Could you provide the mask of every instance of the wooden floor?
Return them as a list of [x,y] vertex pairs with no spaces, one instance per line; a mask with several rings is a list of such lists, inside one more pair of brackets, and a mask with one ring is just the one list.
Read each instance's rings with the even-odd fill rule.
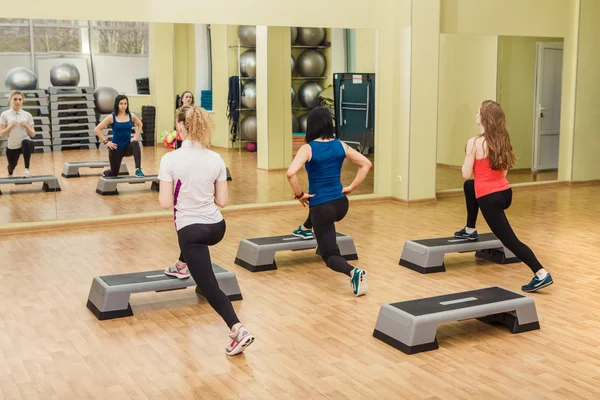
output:
[[[26,185],[0,185],[0,189],[4,195],[0,197],[0,224],[65,219],[99,217],[157,211],[161,210],[158,204],[158,193],[150,191],[150,183],[132,185],[124,184],[118,185],[119,196],[102,196],[95,193],[96,186],[102,169],[80,169],[81,177],[65,179],[61,175],[64,162],[71,161],[91,161],[108,159],[106,150],[75,150],[50,153],[37,153],[32,156],[31,171],[33,175],[55,175],[59,180],[62,192],[52,193],[41,192],[41,183]],[[221,154],[231,173],[233,180],[228,184],[230,205],[276,202],[293,199],[294,195],[287,181],[285,169],[267,172],[255,169],[257,153],[240,152],[236,149],[212,148]],[[142,159],[142,167],[146,175],[157,174],[161,157],[169,150],[162,146],[143,148]],[[347,184],[352,183],[358,167],[346,160],[342,172],[342,183]],[[353,194],[373,193],[374,181],[374,168],[372,168],[364,182]],[[6,157],[0,157],[0,176],[6,176]],[[302,170],[298,175],[305,191],[307,187],[306,171]],[[128,157],[125,161],[131,174],[135,172],[133,157]],[[23,164],[21,160],[15,174],[22,174]]]
[[[212,309],[190,289],[172,292],[135,294],[132,298],[134,317],[100,322],[84,307],[93,276],[159,269],[173,262],[179,251],[171,222],[73,230],[0,237],[1,270],[0,275],[0,399],[476,399],[600,399],[600,273],[598,267],[598,246],[600,242],[600,186],[589,187],[555,188],[516,192],[508,216],[521,240],[528,244],[555,279],[554,285],[534,295],[542,330],[513,335],[506,329],[471,320],[441,325],[438,331],[439,350],[408,356],[371,337],[381,304],[497,285],[516,291],[532,277],[524,264],[498,265],[476,260],[472,253],[447,255],[445,273],[422,275],[397,265],[405,240],[445,236],[464,226],[464,200],[458,197],[440,199],[436,205],[405,205],[394,203],[351,203],[350,212],[337,230],[353,235],[360,259],[352,263],[369,270],[369,294],[355,299],[348,278],[328,270],[312,251],[286,252],[277,255],[278,270],[253,274],[233,264],[237,247],[241,238],[286,234],[305,218],[306,209],[257,212],[227,216],[228,230],[224,241],[211,249],[213,261],[236,273],[245,299],[233,304],[240,317],[257,339],[244,355],[229,359],[224,353],[228,329]],[[482,217],[478,229],[486,232]]]
[[[436,190],[438,191],[452,189],[462,189],[464,181],[462,177],[460,167],[457,167],[438,164],[436,168]],[[511,184],[533,182],[537,182],[557,180],[558,176],[558,170],[544,171],[535,173],[527,169],[521,169],[519,170],[513,170],[508,173],[507,178]]]

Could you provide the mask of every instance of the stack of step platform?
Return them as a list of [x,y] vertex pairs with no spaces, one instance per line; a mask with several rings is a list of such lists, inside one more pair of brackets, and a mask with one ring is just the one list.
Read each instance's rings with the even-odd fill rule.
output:
[[154,146],[155,142],[155,124],[156,108],[153,106],[142,106],[142,118],[141,120],[143,125],[142,130],[142,138],[144,146]]
[[51,111],[52,135],[53,151],[61,151],[71,149],[97,149],[97,139],[95,135],[94,130],[96,124],[95,105],[93,94],[94,91],[92,87],[49,87],[49,91]]
[[[35,90],[21,90],[24,96],[23,110],[28,111],[32,116],[34,121],[36,134],[34,138],[35,146],[34,152],[48,152],[52,151],[48,102],[48,97],[46,93],[43,89],[37,89]],[[0,91],[0,113],[10,108],[8,96],[11,91]],[[7,143],[7,138],[3,138],[0,142],[0,154],[5,156]]]

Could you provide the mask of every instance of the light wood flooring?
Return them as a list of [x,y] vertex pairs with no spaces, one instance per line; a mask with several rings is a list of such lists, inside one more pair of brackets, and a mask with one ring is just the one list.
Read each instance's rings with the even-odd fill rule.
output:
[[[61,176],[64,161],[85,161],[108,160],[107,150],[73,150],[53,153],[37,153],[32,156],[31,165],[31,174],[36,175],[54,174],[59,180],[61,191],[56,193],[45,193],[41,191],[41,182],[28,185],[0,185],[3,196],[0,196],[0,224],[19,222],[28,222],[111,216],[161,210],[158,204],[158,193],[150,191],[150,182],[136,185],[122,184],[118,185],[119,196],[102,196],[95,193],[97,182],[102,169],[80,168],[81,177],[68,179]],[[234,205],[275,202],[293,199],[294,195],[287,181],[285,174],[286,170],[264,171],[255,169],[257,153],[250,153],[244,150],[240,153],[237,149],[212,148],[221,154],[232,175],[233,180],[229,182],[229,204]],[[157,174],[161,157],[168,151],[164,146],[143,147],[142,160],[142,168],[146,175]],[[358,167],[346,160],[342,172],[342,183],[347,184],[352,183]],[[364,182],[353,194],[373,193],[374,181],[374,168],[372,168]],[[298,175],[305,191],[308,187],[306,172],[304,168]],[[124,159],[131,175],[136,170],[132,156]],[[6,157],[0,157],[0,176],[6,176]],[[21,158],[15,174],[22,174],[23,163]]]
[[[508,216],[521,240],[529,245],[554,278],[556,283],[534,297],[542,329],[512,336],[508,330],[471,320],[445,324],[438,328],[439,350],[408,356],[371,337],[381,304],[497,285],[516,291],[532,277],[524,264],[498,265],[475,259],[472,253],[447,255],[445,273],[422,275],[397,265],[405,240],[446,236],[465,225],[464,199],[457,197],[439,199],[438,204],[405,206],[398,203],[352,203],[346,219],[337,225],[339,231],[353,235],[360,259],[351,263],[369,270],[369,294],[355,299],[347,278],[327,269],[313,251],[284,252],[276,254],[279,270],[253,274],[233,264],[240,238],[286,234],[305,218],[306,209],[226,214],[228,228],[224,241],[211,249],[213,261],[236,273],[245,300],[233,303],[238,314],[257,339],[244,355],[229,359],[224,353],[228,329],[207,303],[190,289],[171,292],[134,294],[131,301],[135,317],[98,322],[85,306],[93,276],[164,268],[178,256],[176,236],[171,222],[165,222],[1,236],[0,301],[0,398],[7,399],[514,399],[599,399],[600,393],[600,273],[598,267],[598,247],[600,243],[600,186],[551,188],[516,192]],[[488,230],[480,217],[479,232]]]
[[[464,181],[462,177],[460,167],[456,167],[438,164],[436,168],[436,190],[462,189]],[[511,184],[533,182],[537,182],[557,180],[558,176],[558,170],[544,171],[535,173],[530,170],[521,169],[508,172],[507,178]]]

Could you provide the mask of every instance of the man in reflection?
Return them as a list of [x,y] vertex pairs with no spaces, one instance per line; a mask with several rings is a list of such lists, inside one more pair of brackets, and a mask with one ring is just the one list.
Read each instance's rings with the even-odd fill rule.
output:
[[23,155],[25,168],[23,172],[23,177],[30,177],[30,161],[34,148],[34,143],[33,139],[35,135],[33,116],[30,113],[22,109],[24,97],[20,91],[12,90],[9,96],[10,109],[3,112],[0,116],[0,136],[3,138],[8,136],[6,155],[8,162],[7,168],[9,177],[12,176],[22,153]]

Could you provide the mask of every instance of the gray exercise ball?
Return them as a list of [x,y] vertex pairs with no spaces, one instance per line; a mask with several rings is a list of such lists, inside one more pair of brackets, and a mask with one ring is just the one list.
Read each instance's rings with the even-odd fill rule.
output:
[[291,42],[292,46],[296,41],[298,36],[298,29],[295,27],[291,27]]
[[296,62],[296,67],[298,72],[300,76],[305,77],[320,77],[324,74],[326,67],[326,59],[323,53],[317,50],[313,49],[308,49],[301,53],[298,58]]
[[114,107],[114,102],[119,93],[116,89],[109,87],[98,87],[94,92],[95,105],[98,112],[102,114],[108,114],[112,112]]
[[256,84],[253,82],[247,82],[242,86],[241,99],[241,103],[243,108],[256,108]]
[[256,52],[253,50],[248,50],[241,54],[240,59],[240,72],[243,77],[256,77]]
[[303,114],[298,118],[299,128],[300,132],[306,133],[307,131],[307,122],[308,114]]
[[309,46],[317,46],[323,43],[326,36],[326,32],[324,28],[319,28],[299,27],[298,30],[298,35],[297,40],[299,44]]
[[296,91],[294,87],[292,85],[291,87],[291,100],[292,104],[294,103],[296,96]]
[[35,90],[37,87],[38,79],[36,74],[32,71],[24,67],[17,67],[12,69],[6,74],[4,82],[7,89],[12,90]]
[[298,118],[294,115],[292,113],[292,133],[299,132],[299,123]]
[[50,80],[53,86],[64,86],[75,87],[79,84],[80,80],[80,74],[76,66],[71,63],[64,62],[56,64],[51,70],[50,73]]
[[292,54],[291,58],[290,63],[291,61],[291,72],[293,75],[293,73],[295,69],[296,60],[295,59]]
[[238,36],[242,45],[251,46],[256,46],[256,26],[239,25],[238,30]]
[[309,81],[304,83],[300,88],[298,94],[299,100],[302,106],[307,108],[312,109],[320,105],[320,100],[319,96],[323,89],[319,83],[313,81]]
[[240,130],[242,139],[256,142],[257,138],[257,121],[256,116],[248,116],[243,119],[240,124]]

